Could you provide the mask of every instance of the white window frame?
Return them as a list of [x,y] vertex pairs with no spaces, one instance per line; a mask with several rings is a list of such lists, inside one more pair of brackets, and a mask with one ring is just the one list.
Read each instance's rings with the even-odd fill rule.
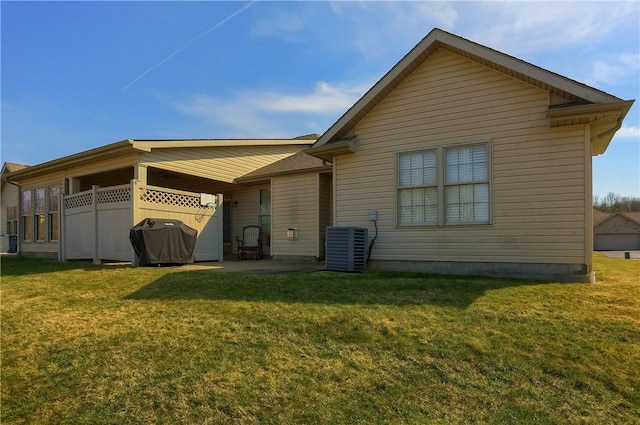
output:
[[[451,146],[443,148],[444,156],[444,178],[443,182],[444,204],[444,221],[446,225],[459,224],[490,224],[490,207],[491,203],[490,188],[489,158],[490,152],[488,144],[473,144],[475,145]],[[458,154],[454,157],[456,150]],[[484,157],[484,161],[480,160]]]
[[[493,205],[492,188],[492,141],[470,142],[441,145],[423,149],[397,152],[395,156],[396,176],[396,227],[455,226],[466,225],[479,226],[492,224]],[[469,179],[464,172],[460,173],[464,178],[452,179],[446,173],[446,155],[456,150],[472,149],[481,146],[486,146],[486,164],[478,163],[480,171],[484,165],[484,174],[478,173]],[[414,179],[407,185],[407,169],[401,169],[401,162],[407,163],[407,158],[430,152],[434,152],[436,156],[436,172],[437,180],[428,184],[419,181],[413,185]],[[408,205],[414,207],[416,206],[406,200],[406,192],[413,190],[423,190],[427,188],[435,188],[437,196],[436,217],[433,217],[434,208],[430,205],[431,215],[424,214],[426,220],[406,222],[403,218],[408,216],[406,209]],[[462,218],[472,216],[471,220],[460,219],[460,213],[457,219],[452,219],[451,209],[447,215],[447,206],[451,206],[451,196],[454,188],[458,188],[473,192],[473,202],[462,202],[457,205],[462,213]],[[476,202],[476,190],[482,198],[483,202]],[[411,216],[420,216],[419,212]],[[469,167],[468,163],[462,164]]]
[[47,208],[47,192],[45,187],[39,187],[33,190],[34,214],[33,213],[34,228],[34,235],[35,241],[39,243],[46,242],[47,238],[47,214],[46,216]]
[[23,242],[33,242],[35,238],[34,231],[35,233],[34,216],[34,195],[32,190],[25,190],[21,192],[20,199],[21,225],[20,223],[20,237]]
[[47,212],[46,237],[48,242],[58,242],[60,237],[59,214],[60,210],[59,206],[60,202],[60,186],[48,186],[46,189],[46,195],[47,204],[46,208]]
[[[423,150],[399,153],[396,160],[397,168],[397,221],[399,225],[438,225],[438,184],[439,178],[437,174],[438,168],[438,153],[436,148]],[[409,167],[403,168],[403,163]],[[402,217],[407,217],[408,222]]]

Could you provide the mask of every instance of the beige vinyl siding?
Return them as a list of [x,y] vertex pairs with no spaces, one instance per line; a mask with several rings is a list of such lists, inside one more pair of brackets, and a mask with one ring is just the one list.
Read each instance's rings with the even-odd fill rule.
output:
[[[373,227],[368,220],[368,210],[377,209],[379,234],[371,259],[387,260],[551,263],[585,263],[585,128],[581,126],[549,129],[546,115],[549,99],[548,93],[445,50],[435,53],[356,125],[357,154],[337,157],[333,166],[336,185],[335,224]],[[490,148],[491,225],[481,225],[400,227],[396,225],[396,153],[443,146],[472,144],[487,142]]]
[[[272,220],[273,232],[272,236],[273,254],[277,256],[320,257],[319,250],[320,240],[318,231],[319,215],[319,173],[306,173],[286,176],[273,177],[272,208]],[[287,228],[298,228],[298,240],[288,240],[287,235]]]
[[7,216],[7,207],[14,207],[19,205],[19,190],[17,186],[9,183],[3,183],[2,187],[1,196],[0,220],[2,224],[0,234],[5,235],[7,230],[6,226]]
[[285,145],[283,146],[242,146],[198,148],[175,148],[157,149],[142,155],[141,164],[212,179],[230,183],[235,179],[269,164],[288,157],[301,150],[303,146],[293,145]]
[[103,159],[98,161],[94,160],[89,160],[85,161],[80,165],[69,167],[62,173],[62,177],[72,178],[73,177],[80,177],[97,173],[106,172],[113,170],[129,167],[133,167],[136,163],[138,159],[138,153],[132,153],[112,158]]

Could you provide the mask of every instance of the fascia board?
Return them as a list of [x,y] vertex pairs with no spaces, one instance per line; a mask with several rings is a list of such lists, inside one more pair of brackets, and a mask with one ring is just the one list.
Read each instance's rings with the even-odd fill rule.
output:
[[214,139],[208,140],[200,139],[198,140],[133,140],[132,143],[134,148],[138,150],[149,152],[153,149],[174,148],[215,147],[259,146],[292,146],[296,145],[307,146],[311,145],[316,141],[312,140],[288,139]]

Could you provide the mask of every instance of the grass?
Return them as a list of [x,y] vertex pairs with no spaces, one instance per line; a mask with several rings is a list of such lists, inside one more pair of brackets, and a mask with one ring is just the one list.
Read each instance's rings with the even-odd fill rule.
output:
[[297,273],[285,275],[245,275],[163,268],[137,268],[87,265],[18,258],[2,258],[1,338],[2,346],[2,424],[306,424],[543,423],[640,424],[640,261],[607,258],[595,253],[597,285],[548,283],[488,278],[460,278],[401,273],[344,274],[329,272]]

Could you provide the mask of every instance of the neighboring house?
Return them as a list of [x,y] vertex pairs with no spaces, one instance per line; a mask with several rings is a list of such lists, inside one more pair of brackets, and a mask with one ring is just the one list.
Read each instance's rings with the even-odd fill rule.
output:
[[640,250],[640,213],[623,213],[619,212],[613,213],[605,213],[595,210],[594,213],[594,225],[593,229],[594,237],[594,250],[599,251],[625,251]]
[[[260,224],[268,240],[271,227],[271,187],[268,179],[248,185],[236,184],[235,179],[270,164],[291,156],[315,142],[315,136],[304,136],[296,139],[260,140],[125,140],[9,173],[2,181],[10,187],[19,187],[19,226],[18,249],[22,255],[56,258],[62,260],[81,259],[127,261],[133,260],[133,250],[128,238],[130,228],[145,218],[165,218],[178,219],[199,232],[195,250],[196,261],[222,260],[225,253],[231,254],[237,251],[237,238],[241,237],[243,225]],[[265,252],[269,255],[269,246],[265,243]]]
[[7,162],[3,164],[0,176],[1,182],[0,195],[1,193],[0,210],[0,252],[17,252],[18,219],[18,207],[19,191],[18,186],[9,183],[5,178],[9,173],[29,167],[26,165],[18,164]]
[[592,156],[603,154],[634,101],[621,99],[523,61],[435,28],[323,134],[307,153],[333,163],[333,225],[368,227],[370,238],[376,231],[368,212],[377,211],[377,239],[370,255],[372,268],[459,274],[474,274],[570,281],[593,281],[592,254]]

